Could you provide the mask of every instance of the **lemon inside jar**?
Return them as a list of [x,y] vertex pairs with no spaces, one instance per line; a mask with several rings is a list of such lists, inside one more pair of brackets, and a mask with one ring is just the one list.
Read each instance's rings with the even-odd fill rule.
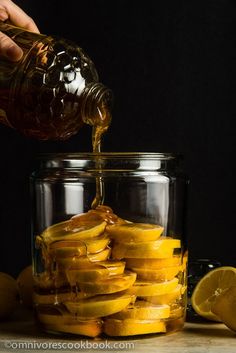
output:
[[34,300],[37,318],[44,330],[52,332],[68,333],[92,337],[104,334],[108,336],[123,336],[144,335],[156,333],[163,333],[180,328],[184,321],[186,288],[186,261],[187,255],[183,254],[181,240],[164,235],[164,227],[158,224],[140,223],[122,219],[106,206],[99,207],[81,215],[77,215],[66,221],[52,225],[36,237],[36,243],[42,259],[42,272],[35,274],[35,285]]

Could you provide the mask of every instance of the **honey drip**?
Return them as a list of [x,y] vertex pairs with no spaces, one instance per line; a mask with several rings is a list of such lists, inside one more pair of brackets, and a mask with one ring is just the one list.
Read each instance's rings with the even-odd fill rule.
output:
[[107,107],[103,106],[101,110],[98,106],[97,109],[97,113],[98,119],[94,119],[94,124],[92,130],[92,143],[93,153],[95,153],[96,159],[96,169],[98,174],[101,174],[96,177],[96,194],[91,206],[92,209],[96,209],[98,206],[103,205],[105,197],[105,188],[103,178],[101,175],[102,169],[102,163],[101,159],[99,155],[101,151],[102,137],[109,127],[111,122],[111,114]]

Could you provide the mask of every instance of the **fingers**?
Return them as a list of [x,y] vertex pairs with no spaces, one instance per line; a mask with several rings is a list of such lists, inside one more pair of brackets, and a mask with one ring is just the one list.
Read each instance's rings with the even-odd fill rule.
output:
[[2,9],[4,11],[3,12],[7,13],[8,17],[7,17],[13,25],[15,25],[26,29],[27,30],[34,32],[39,33],[39,30],[36,25],[32,18],[27,15],[22,9],[13,2],[10,0],[1,0],[0,5],[0,13]]
[[0,32],[0,55],[5,57],[11,61],[16,61],[20,60],[23,54],[23,52],[21,48],[14,43],[14,41],[4,34],[5,33]]
[[[33,19],[28,16],[20,7],[10,0],[0,0],[0,21],[4,21],[9,20],[13,25],[24,28],[27,30],[34,32],[39,33],[39,31]],[[0,32],[0,55],[5,57],[12,61],[17,61],[21,59],[23,52],[21,48],[12,40],[3,33]]]

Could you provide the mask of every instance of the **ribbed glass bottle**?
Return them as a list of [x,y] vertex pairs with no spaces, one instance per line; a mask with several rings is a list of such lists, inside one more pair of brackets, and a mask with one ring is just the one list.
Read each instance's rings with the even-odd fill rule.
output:
[[[96,122],[109,125],[110,114],[106,114],[110,107],[111,99],[111,92],[103,84],[98,82],[98,76],[94,64],[81,48],[68,40],[40,34],[32,33],[20,28],[0,22],[0,30],[14,40],[22,49],[24,54],[20,62],[12,62],[1,57],[0,64],[0,122],[9,126],[30,137],[45,140],[49,139],[60,140],[66,139],[77,133],[84,123],[88,123],[92,125]],[[101,118],[100,111],[103,111],[103,122]]]

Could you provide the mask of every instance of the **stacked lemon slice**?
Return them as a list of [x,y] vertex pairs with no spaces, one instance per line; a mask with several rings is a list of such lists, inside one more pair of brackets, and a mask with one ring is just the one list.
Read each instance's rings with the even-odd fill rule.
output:
[[179,274],[183,269],[181,254],[175,255],[176,249],[180,249],[180,240],[162,236],[164,228],[156,224],[134,223],[126,221],[113,214],[112,210],[105,206],[101,206],[96,209],[74,217],[70,220],[50,226],[36,239],[36,243],[41,253],[45,270],[35,277],[36,288],[34,295],[39,321],[49,331],[74,333],[94,337],[102,332],[111,336],[122,336],[166,332],[168,320],[181,317],[183,313],[182,306],[178,304],[185,288],[179,279]]
[[117,224],[106,227],[107,232],[113,241],[112,252],[112,257],[118,260],[125,261],[127,269],[131,270],[137,274],[137,279],[134,284],[128,291],[138,297],[133,307],[126,309],[110,318],[105,319],[105,325],[104,330],[107,334],[116,336],[160,332],[165,332],[166,328],[165,323],[166,319],[174,317],[174,310],[177,308],[172,306],[177,300],[181,298],[184,288],[179,282],[178,274],[183,270],[181,255],[174,255],[176,249],[180,249],[181,245],[180,240],[162,236],[163,231],[163,227],[154,224],[132,223],[131,222],[124,224]]
[[125,270],[125,262],[109,259],[111,251],[110,244],[110,239],[105,230],[107,224],[111,221],[121,222],[118,217],[112,214],[108,207],[104,210],[90,211],[86,214],[75,217],[68,221],[53,225],[45,230],[36,240],[37,246],[41,249],[45,270],[35,278],[36,288],[34,296],[39,320],[47,330],[76,333],[91,336],[96,336],[102,331],[101,318],[119,312],[129,305],[135,298],[134,294],[124,292],[133,285],[136,279],[136,273]]

